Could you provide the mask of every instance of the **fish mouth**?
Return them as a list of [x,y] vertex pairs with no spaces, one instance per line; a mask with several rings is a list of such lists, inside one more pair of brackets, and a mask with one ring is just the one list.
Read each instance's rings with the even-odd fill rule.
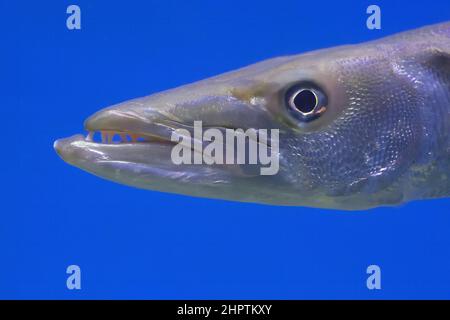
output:
[[[60,157],[68,163],[76,165],[80,162],[96,160],[108,161],[120,161],[112,156],[118,154],[119,150],[128,151],[134,150],[147,149],[152,145],[163,147],[172,147],[175,143],[170,140],[172,132],[176,130],[175,126],[168,123],[149,121],[145,118],[133,112],[129,112],[107,108],[96,113],[87,119],[84,124],[84,128],[87,133],[86,135],[78,134],[68,138],[55,140],[54,148]],[[168,118],[165,122],[171,122]],[[130,158],[130,153],[129,156],[124,158]]]
[[69,162],[70,158],[66,157],[69,155],[67,147],[73,146],[74,142],[78,146],[94,147],[101,148],[105,147],[120,148],[126,148],[135,146],[139,146],[151,144],[168,145],[172,146],[176,144],[168,138],[155,135],[150,133],[136,132],[129,130],[122,130],[101,129],[94,131],[87,130],[87,135],[77,134],[68,138],[59,139],[54,142],[54,148],[58,154],[65,160]]
[[[172,149],[179,141],[172,141],[172,134],[178,129],[185,129],[192,133],[192,126],[179,122],[176,118],[151,110],[151,114],[143,114],[142,111],[124,110],[113,108],[108,108],[98,112],[86,120],[84,124],[87,135],[79,134],[67,138],[59,139],[54,142],[54,148],[59,156],[66,162],[85,171],[109,180],[135,187],[159,191],[200,196],[208,195],[215,197],[214,188],[231,186],[238,179],[249,176],[249,172],[244,166],[236,165],[177,164],[172,161]],[[192,153],[199,152],[191,148]],[[197,186],[194,191],[193,185]]]

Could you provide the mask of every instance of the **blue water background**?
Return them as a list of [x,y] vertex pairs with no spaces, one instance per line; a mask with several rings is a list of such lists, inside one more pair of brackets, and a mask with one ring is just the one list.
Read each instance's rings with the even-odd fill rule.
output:
[[[371,211],[349,212],[293,207],[266,206],[195,198],[134,189],[97,178],[64,163],[52,149],[54,139],[82,132],[83,119],[102,107],[202,79],[268,58],[343,44],[361,42],[409,29],[450,19],[450,1],[212,1],[206,0],[172,1],[137,1],[62,0],[58,1],[1,1],[2,59],[2,145],[0,149],[3,175],[0,217],[0,298],[71,299],[154,298],[271,298],[275,299],[316,298],[360,298],[364,299],[397,298],[450,298],[450,199],[415,202],[396,208],[379,208]],[[70,32],[66,27],[66,7],[71,4],[79,5],[82,12],[82,30]],[[366,29],[366,7],[374,3],[382,8],[382,30]],[[366,289],[366,267],[372,264],[380,265],[382,272],[382,290]],[[66,266],[78,264],[82,271],[82,290],[66,289]]]

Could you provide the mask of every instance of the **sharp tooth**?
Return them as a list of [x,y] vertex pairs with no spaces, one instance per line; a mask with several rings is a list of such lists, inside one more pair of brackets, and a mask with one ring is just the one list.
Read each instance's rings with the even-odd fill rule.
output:
[[115,133],[113,131],[109,131],[108,133],[107,131],[107,143],[112,143],[113,141],[113,140]]
[[104,143],[106,142],[107,138],[107,133],[103,131],[101,131],[101,142]]
[[85,140],[88,141],[93,141],[94,132],[90,131],[88,133],[88,135],[87,135]]

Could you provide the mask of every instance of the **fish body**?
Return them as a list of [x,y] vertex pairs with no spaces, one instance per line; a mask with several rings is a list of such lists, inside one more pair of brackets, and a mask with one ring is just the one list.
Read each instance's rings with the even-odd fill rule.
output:
[[[319,50],[302,54],[271,59],[195,83],[118,104],[99,111],[86,120],[85,129],[90,132],[87,137],[79,135],[55,141],[55,149],[66,162],[101,177],[135,187],[194,196],[279,205],[303,206],[352,210],[400,204],[412,200],[445,197],[450,196],[450,21],[401,33],[371,42]],[[177,164],[173,162],[173,132],[193,132],[195,121],[200,121],[204,128],[214,128],[221,132],[230,129],[258,129],[277,130],[279,137],[277,149],[268,144],[269,149],[277,154],[278,170],[274,175],[263,175],[248,164]],[[102,132],[105,138],[98,142],[92,138],[93,132]],[[108,136],[121,136],[121,143],[114,143]]]

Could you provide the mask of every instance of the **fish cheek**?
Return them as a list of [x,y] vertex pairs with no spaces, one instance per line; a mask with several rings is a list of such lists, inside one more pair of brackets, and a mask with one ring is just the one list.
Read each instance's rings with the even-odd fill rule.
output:
[[319,131],[304,134],[299,141],[299,158],[301,176],[306,180],[307,185],[320,189],[326,194],[332,196],[345,196],[359,192],[372,194],[389,187],[409,168],[416,158],[419,148],[421,132],[421,124],[418,106],[421,102],[417,93],[406,80],[388,77],[381,69],[379,73],[371,71],[372,77],[354,73],[346,79],[346,93],[348,97],[348,103],[339,115],[331,124]]

